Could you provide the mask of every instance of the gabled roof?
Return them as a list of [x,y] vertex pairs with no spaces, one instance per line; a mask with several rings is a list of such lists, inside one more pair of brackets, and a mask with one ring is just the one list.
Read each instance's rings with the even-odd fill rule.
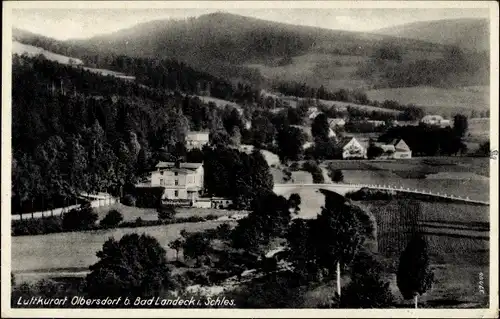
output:
[[403,139],[394,139],[389,143],[387,144],[393,145],[396,151],[412,151]]
[[351,144],[351,141],[353,144],[357,144],[366,149],[367,149],[367,143],[365,142],[361,142],[357,139],[354,137],[346,137],[341,140],[340,145],[341,145],[343,149],[349,144]]

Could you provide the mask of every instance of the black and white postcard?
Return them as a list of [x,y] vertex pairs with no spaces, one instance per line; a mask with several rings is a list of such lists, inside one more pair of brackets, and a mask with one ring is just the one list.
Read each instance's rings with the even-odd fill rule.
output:
[[129,1],[10,1],[3,4],[2,131],[2,317],[420,317],[472,317],[493,318],[498,316],[498,2],[490,1],[356,1],[256,1]]

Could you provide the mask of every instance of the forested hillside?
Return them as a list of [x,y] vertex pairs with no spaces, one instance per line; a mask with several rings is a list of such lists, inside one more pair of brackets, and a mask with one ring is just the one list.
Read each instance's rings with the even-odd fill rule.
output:
[[[206,104],[198,98],[178,93],[167,93],[168,85],[176,85],[165,80],[166,88],[159,90],[135,83],[117,79],[110,76],[106,77],[84,70],[46,60],[42,56],[35,58],[13,55],[12,125],[13,171],[13,212],[21,205],[29,209],[52,207],[63,204],[80,191],[106,191],[117,194],[121,186],[132,183],[158,160],[172,160],[186,153],[183,147],[185,135],[188,130],[210,130],[214,142],[221,139],[221,143],[229,144],[230,133],[239,135],[244,128],[239,112],[232,108],[217,108],[214,103]],[[208,78],[202,74],[184,69],[176,75],[180,85],[187,92],[194,90],[199,82]],[[244,100],[245,87],[234,88],[230,85],[219,82],[229,96],[239,102]]]

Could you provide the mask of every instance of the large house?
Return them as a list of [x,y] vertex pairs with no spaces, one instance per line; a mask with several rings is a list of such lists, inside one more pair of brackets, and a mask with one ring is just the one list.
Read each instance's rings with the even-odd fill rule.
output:
[[367,157],[367,148],[359,142],[356,138],[352,137],[351,139],[348,139],[344,141],[342,149],[342,155],[343,159],[366,159]]
[[204,171],[202,163],[188,163],[160,162],[155,166],[156,170],[151,173],[151,187],[158,186],[166,187],[165,188],[163,199],[172,200],[188,200],[193,202],[197,200],[200,196],[202,194],[204,182]]
[[209,143],[209,132],[208,132],[191,131],[187,133],[186,140],[186,148],[189,150],[196,148],[201,148]]

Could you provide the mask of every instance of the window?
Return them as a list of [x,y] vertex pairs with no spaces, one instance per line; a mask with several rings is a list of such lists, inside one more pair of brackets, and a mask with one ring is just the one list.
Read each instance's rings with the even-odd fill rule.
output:
[[174,197],[178,197],[178,191],[176,191],[178,190],[174,191]]
[[160,185],[163,186],[164,186],[164,180],[162,179],[160,179]]
[[178,176],[178,172],[175,172],[174,175],[177,176]]
[[160,171],[160,174],[163,175],[164,173],[164,171]]
[[176,178],[175,182],[175,186],[178,186],[179,184],[179,182]]

